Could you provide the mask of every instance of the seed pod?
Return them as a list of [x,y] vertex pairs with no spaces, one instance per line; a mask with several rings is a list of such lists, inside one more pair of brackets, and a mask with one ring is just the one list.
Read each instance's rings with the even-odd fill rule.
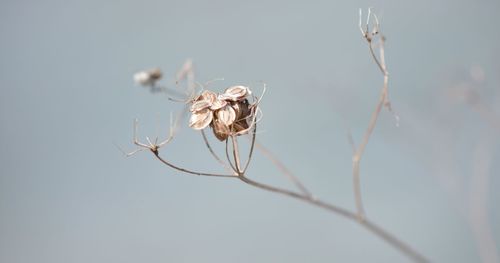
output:
[[236,113],[237,117],[236,115],[237,120],[248,118],[251,113],[251,111],[249,108],[249,103],[247,99],[244,99],[244,100],[234,103],[233,104],[233,108],[235,109]]
[[215,101],[214,101],[210,107],[211,110],[217,110],[222,108],[227,105],[227,101],[226,101],[219,95]]
[[236,113],[234,109],[229,105],[226,105],[226,106],[220,109],[216,112],[217,120],[221,123],[227,126],[229,126],[235,121],[236,117]]
[[236,115],[236,120],[233,124],[233,131],[237,133],[246,130],[250,127],[249,122],[252,118],[254,113],[249,107],[249,104],[247,99],[244,100],[239,102],[237,102],[233,104],[233,108],[235,109]]
[[207,108],[193,113],[190,119],[189,124],[190,127],[196,130],[200,130],[205,128],[206,127],[212,122],[213,118],[213,112],[209,109]]
[[208,102],[210,103],[208,104],[212,104],[217,100],[217,96],[218,97],[216,93],[208,90],[204,90],[201,94],[199,98]]
[[197,101],[196,101],[191,105],[190,110],[192,112],[196,112],[204,110],[210,107],[210,103],[208,101],[204,100],[199,100]]
[[230,131],[229,127],[221,123],[219,120],[216,119],[215,118],[211,124],[211,125],[214,135],[217,139],[221,141],[225,141],[228,137],[230,135]]

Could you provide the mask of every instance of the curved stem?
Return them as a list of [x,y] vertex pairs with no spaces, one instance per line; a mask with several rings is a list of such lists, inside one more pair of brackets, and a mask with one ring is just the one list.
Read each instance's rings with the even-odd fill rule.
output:
[[217,155],[211,146],[205,133],[204,130],[201,130],[201,133],[206,146],[211,154],[226,170],[231,171],[232,171],[230,167]]
[[225,142],[226,146],[225,144],[225,149],[226,157],[231,167],[234,172],[237,172],[237,170],[234,164],[233,164],[229,155],[228,146],[228,140],[227,138]]
[[231,178],[235,178],[238,176],[234,175],[219,174],[207,173],[193,171],[186,169],[182,168],[171,163],[167,161],[160,156],[158,151],[153,151],[152,149],[153,154],[163,163],[179,171],[194,175],[202,176],[221,177]]
[[256,137],[257,125],[255,122],[254,127],[254,128],[252,132],[252,136],[250,149],[247,161],[242,172],[244,174],[247,170],[251,161],[253,154],[255,143]]
[[231,139],[233,148],[233,155],[235,163],[236,169],[236,173],[237,171],[238,175],[242,175],[243,173],[241,169],[241,162],[239,156],[239,149],[237,139],[234,135],[231,135]]
[[362,200],[360,181],[360,162],[366,147],[376,125],[379,115],[384,105],[386,105],[390,110],[390,104],[388,100],[388,85],[389,75],[385,63],[384,42],[384,38],[381,34],[380,39],[380,46],[379,50],[380,54],[380,61],[377,57],[373,48],[372,40],[367,38],[368,43],[371,56],[379,68],[383,75],[383,85],[377,105],[371,116],[369,123],[362,140],[360,144],[356,149],[352,158],[353,174],[353,187],[356,206],[359,220],[363,220],[365,213]]

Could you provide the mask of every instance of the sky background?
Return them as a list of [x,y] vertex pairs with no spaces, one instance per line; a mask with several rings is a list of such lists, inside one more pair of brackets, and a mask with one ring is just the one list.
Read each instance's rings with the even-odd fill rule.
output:
[[[197,80],[201,82],[221,77],[226,79],[211,86],[218,92],[234,84],[248,85],[259,94],[262,80],[269,86],[261,106],[264,116],[259,126],[258,139],[280,158],[317,196],[345,208],[354,209],[351,173],[351,150],[345,133],[348,128],[359,143],[382,86],[382,79],[357,28],[359,8],[375,7],[387,39],[386,58],[390,74],[389,93],[395,112],[400,116],[399,128],[392,114],[384,110],[361,162],[362,189],[367,216],[435,262],[478,262],[495,251],[478,241],[478,218],[490,220],[492,240],[500,243],[500,192],[499,128],[495,112],[500,112],[500,36],[497,17],[500,10],[499,1],[242,1],[51,1],[1,0],[0,11],[0,262],[348,262],[406,262],[407,258],[357,224],[301,202],[253,188],[235,180],[189,176],[166,167],[146,151],[126,159],[113,143],[132,151],[132,120],[140,118],[139,137],[167,135],[170,112],[179,112],[183,106],[133,84],[132,75],[143,68],[160,67],[164,72],[168,83],[188,57],[195,62]],[[193,170],[222,171],[203,145],[201,135],[187,128],[186,119],[180,133],[162,152],[166,159]],[[247,176],[277,186],[294,188],[267,159],[257,152]],[[466,103],[463,94],[479,94],[479,108]]]

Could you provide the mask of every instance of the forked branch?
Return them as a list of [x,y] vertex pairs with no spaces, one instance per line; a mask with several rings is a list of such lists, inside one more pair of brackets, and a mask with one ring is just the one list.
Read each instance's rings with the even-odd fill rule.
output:
[[[227,174],[208,173],[195,171],[177,166],[159,155],[159,149],[172,140],[173,133],[162,143],[153,142],[147,137],[147,143],[138,142],[136,135],[137,121],[134,125],[134,143],[142,149],[146,149],[150,151],[164,164],[178,171],[194,175],[229,178],[236,178],[248,185],[270,192],[293,198],[323,209],[348,219],[362,226],[411,259],[416,262],[428,262],[428,260],[411,247],[372,222],[365,217],[362,203],[359,176],[360,161],[376,124],[381,109],[385,106],[390,110],[390,105],[387,94],[388,84],[388,74],[384,56],[384,38],[380,35],[378,19],[374,14],[375,23],[373,28],[370,32],[371,9],[369,10],[366,23],[366,31],[362,26],[360,17],[360,29],[369,46],[370,54],[383,74],[384,82],[378,103],[372,114],[368,127],[358,147],[354,147],[353,160],[353,170],[354,190],[357,210],[353,213],[347,209],[331,204],[315,198],[295,176],[264,147],[256,143],[256,115],[260,111],[258,105],[261,98],[253,96],[254,102],[250,103],[247,98],[252,94],[248,87],[242,86],[230,86],[222,95],[206,90],[197,95],[192,95],[186,103],[191,104],[191,112],[190,127],[196,130],[201,130],[205,145],[213,157],[231,173]],[[260,148],[263,152],[296,185],[300,192],[296,192],[262,183],[249,178],[246,173],[253,155],[254,147]],[[203,130],[208,127],[212,129],[216,138],[226,143],[225,149],[228,165],[215,152],[211,146]],[[238,136],[251,133],[250,149],[246,163],[242,164],[238,142]],[[194,76],[192,72],[192,64],[188,65],[177,78],[187,78],[190,86],[193,90]],[[375,53],[372,40],[375,36],[379,36],[378,57]]]
[[[364,220],[365,216],[361,193],[360,178],[360,163],[364,152],[375,127],[380,113],[384,105],[391,111],[390,104],[388,97],[388,85],[389,75],[385,61],[384,43],[385,39],[380,30],[380,25],[377,16],[371,13],[371,9],[368,9],[368,13],[365,28],[362,24],[362,11],[360,8],[359,15],[359,28],[368,45],[371,56],[383,75],[383,84],[377,104],[372,114],[367,128],[360,143],[355,149],[352,159],[352,167],[354,195],[357,209],[358,220]],[[377,36],[378,38],[379,59],[374,50],[373,41]],[[370,30],[370,20],[372,16],[375,21],[372,28]],[[351,146],[355,144],[350,141]]]

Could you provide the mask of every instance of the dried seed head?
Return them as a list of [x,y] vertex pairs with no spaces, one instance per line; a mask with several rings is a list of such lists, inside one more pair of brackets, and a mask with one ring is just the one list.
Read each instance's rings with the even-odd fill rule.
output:
[[193,112],[193,113],[190,119],[189,124],[190,127],[196,130],[200,130],[205,128],[212,122],[213,118],[213,113],[210,109],[206,108],[204,109],[199,111]]
[[200,130],[210,126],[212,129],[216,138],[222,141],[226,140],[231,135],[237,136],[247,134],[251,129],[255,123],[258,101],[250,105],[247,96],[251,94],[250,88],[243,86],[232,86],[225,90],[223,94],[218,95],[211,91],[206,90],[196,97],[190,108],[192,114],[189,125],[194,129]]
[[221,123],[227,126],[229,126],[234,122],[236,118],[236,114],[235,110],[230,106],[232,105],[226,105],[226,106],[220,109],[216,112],[217,120]]
[[133,78],[136,83],[140,85],[146,86],[150,86],[155,84],[155,82],[162,78],[162,73],[160,69],[156,68],[139,72],[135,74],[134,74]]
[[245,98],[247,95],[251,94],[250,90],[247,87],[243,86],[233,86],[228,88],[227,88],[222,96],[225,98],[223,99],[234,101],[238,101]]

